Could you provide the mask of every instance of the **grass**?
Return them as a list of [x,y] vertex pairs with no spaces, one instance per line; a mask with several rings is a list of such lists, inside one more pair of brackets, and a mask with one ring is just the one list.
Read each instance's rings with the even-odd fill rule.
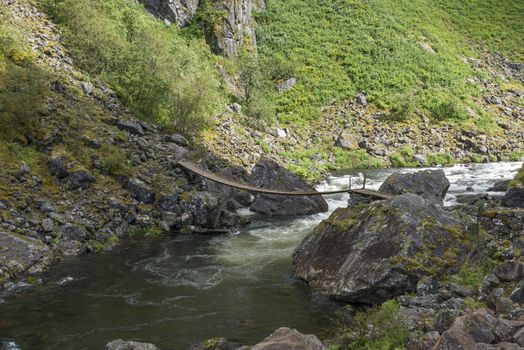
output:
[[298,79],[295,88],[277,96],[277,112],[279,121],[291,123],[302,119],[309,120],[319,118],[320,107],[355,96],[360,91],[365,91],[369,101],[380,107],[398,114],[422,111],[437,120],[461,121],[470,118],[465,112],[465,106],[475,106],[474,98],[480,94],[478,87],[464,83],[465,79],[479,74],[465,61],[463,57],[479,57],[479,52],[488,49],[518,60],[524,58],[524,3],[507,0],[435,0],[371,0],[367,1],[349,0],[268,0],[266,11],[259,16],[257,30],[260,56],[275,70],[275,62],[293,63],[293,75]]

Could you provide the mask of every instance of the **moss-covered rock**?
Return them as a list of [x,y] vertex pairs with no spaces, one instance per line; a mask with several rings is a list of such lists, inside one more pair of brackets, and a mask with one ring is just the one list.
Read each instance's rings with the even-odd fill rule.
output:
[[443,275],[449,273],[455,273],[472,245],[471,235],[469,230],[458,217],[431,201],[413,194],[405,194],[388,200],[350,208],[341,208],[336,210],[329,219],[323,221],[300,245],[293,253],[293,260],[296,267],[296,275],[307,281],[310,286],[333,297],[352,302],[367,303],[379,303],[398,295],[416,290],[417,280],[426,275]]

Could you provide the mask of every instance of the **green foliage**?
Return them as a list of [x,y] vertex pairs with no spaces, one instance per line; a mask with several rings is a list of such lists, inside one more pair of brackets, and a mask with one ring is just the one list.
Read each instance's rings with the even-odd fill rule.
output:
[[130,175],[132,172],[131,168],[130,168],[127,156],[122,149],[109,144],[104,144],[100,149],[100,167],[102,171],[108,174],[113,175]]
[[337,169],[342,169],[346,170],[351,169],[370,169],[379,168],[384,166],[382,159],[374,157],[370,155],[364,150],[345,150],[337,148],[334,151],[336,166]]
[[64,29],[65,37],[77,62],[83,70],[108,82],[133,108],[143,118],[156,121],[169,129],[185,134],[190,137],[195,136],[211,122],[210,117],[213,113],[220,99],[220,85],[210,59],[210,55],[202,40],[184,38],[174,26],[170,27],[152,17],[136,2],[124,0],[103,1],[99,0],[40,0],[40,3]]
[[[355,96],[360,91],[365,91],[369,101],[379,107],[390,111],[393,119],[407,119],[417,110],[440,120],[461,121],[469,117],[464,110],[480,92],[474,85],[464,83],[466,78],[479,75],[463,58],[477,56],[486,48],[492,51],[500,51],[509,57],[522,58],[524,51],[524,26],[522,21],[524,3],[507,0],[438,0],[434,1],[420,0],[372,0],[368,1],[350,0],[273,0],[267,2],[267,10],[259,16],[257,29],[260,58],[267,62],[290,62],[298,84],[292,89],[276,96],[278,120],[287,122],[315,119],[320,115],[320,107]],[[274,79],[280,75],[271,73]]]
[[454,164],[455,163],[455,159],[454,158],[451,154],[447,153],[431,153],[433,154],[428,154],[427,159],[429,165],[445,165],[450,166]]
[[33,63],[33,58],[29,49],[25,49],[16,32],[8,23],[3,15],[0,15],[0,122],[0,135],[6,139],[18,141],[25,143],[35,139],[40,129],[40,116],[46,112],[46,98],[49,92],[49,76]]
[[408,146],[403,146],[399,151],[394,153],[390,155],[390,159],[392,166],[397,167],[416,167],[420,164],[414,159],[414,150]]
[[409,331],[399,312],[400,307],[395,300],[390,300],[379,306],[373,307],[364,312],[360,312],[355,316],[350,328],[345,333],[344,348],[355,350],[391,350],[404,349],[409,339]]
[[138,227],[129,231],[129,236],[132,237],[146,237],[157,238],[163,235],[164,233],[159,227],[153,226],[149,226],[151,227]]
[[476,300],[471,297],[467,297],[464,299],[465,309],[468,310],[474,310],[487,307],[486,306],[486,304],[482,302]]

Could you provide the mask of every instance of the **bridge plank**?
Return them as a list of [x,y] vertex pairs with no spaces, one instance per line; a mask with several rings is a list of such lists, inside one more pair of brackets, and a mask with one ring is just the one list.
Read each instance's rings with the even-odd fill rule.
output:
[[[257,187],[230,180],[201,168],[192,162],[186,161],[178,161],[180,166],[202,177],[215,182],[234,188],[257,193],[262,193],[276,195],[297,196],[327,195],[332,194],[345,193],[351,191],[347,189],[331,191],[297,192],[278,190]],[[377,191],[365,189],[353,189],[351,192],[380,199],[388,199],[393,197],[393,195]]]

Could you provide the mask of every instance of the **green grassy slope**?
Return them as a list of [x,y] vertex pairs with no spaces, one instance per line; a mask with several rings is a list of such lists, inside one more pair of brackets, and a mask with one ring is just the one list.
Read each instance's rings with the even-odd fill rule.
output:
[[472,99],[479,94],[477,86],[465,84],[465,79],[477,74],[465,60],[466,57],[478,56],[483,49],[498,51],[515,60],[522,60],[524,49],[524,2],[505,0],[435,0],[321,0],[268,0],[267,11],[259,16],[257,30],[261,57],[267,62],[294,62],[298,83],[295,88],[279,96],[277,100],[279,119],[284,122],[315,119],[320,115],[319,108],[333,102],[337,102],[364,91],[372,103],[391,112],[392,117],[403,118],[411,115],[418,109],[439,120],[462,120],[468,118],[463,108],[467,105],[483,115]]

